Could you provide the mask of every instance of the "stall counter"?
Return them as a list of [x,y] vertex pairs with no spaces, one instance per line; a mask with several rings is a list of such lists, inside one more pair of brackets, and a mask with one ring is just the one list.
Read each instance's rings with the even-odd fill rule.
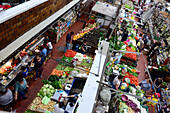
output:
[[[83,90],[82,95],[79,99],[80,100],[79,102],[79,106],[77,110],[77,113],[89,113],[93,112],[94,108],[94,104],[96,100],[98,93],[99,87],[99,83],[95,82],[97,81],[101,81],[102,80],[103,70],[104,70],[103,68],[105,64],[107,58],[107,54],[102,54],[98,51],[97,51],[93,64],[91,68],[91,70],[85,85]],[[104,48],[102,51],[102,52],[104,51],[108,51],[108,48]],[[97,76],[91,73],[94,73],[98,75],[99,76]],[[101,57],[101,62],[99,61],[100,59]],[[99,70],[99,75],[98,72],[98,68]],[[106,43],[104,44],[108,44],[110,43]],[[107,45],[104,46],[107,47]]]

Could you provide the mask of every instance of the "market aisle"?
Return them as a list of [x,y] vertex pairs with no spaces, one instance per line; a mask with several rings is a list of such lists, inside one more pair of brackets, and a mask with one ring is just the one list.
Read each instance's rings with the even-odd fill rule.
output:
[[[58,50],[57,48],[60,46],[64,47],[65,42],[65,38],[68,32],[69,34],[72,30],[75,34],[78,32],[82,29],[84,23],[83,23],[79,21],[78,21],[76,22],[72,25],[72,26],[63,36],[58,42],[57,44],[53,44],[54,50],[53,48],[53,53],[52,58],[47,61],[45,66],[44,67],[43,74],[42,72],[43,77],[42,79],[38,78],[37,81],[31,81],[31,83],[28,93],[27,92],[26,97],[28,97],[28,99],[20,101],[17,102],[15,106],[16,109],[18,113],[23,113],[25,112],[27,108],[36,96],[36,95],[39,91],[43,85],[42,81],[43,79],[47,79],[50,75],[52,71],[55,67],[57,64],[57,62],[53,59],[62,58],[64,54],[64,52]],[[82,15],[80,19],[86,21],[87,21],[88,17],[87,15]]]

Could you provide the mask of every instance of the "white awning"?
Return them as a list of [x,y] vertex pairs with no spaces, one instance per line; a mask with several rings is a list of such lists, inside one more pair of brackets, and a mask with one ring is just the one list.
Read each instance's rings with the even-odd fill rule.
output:
[[100,2],[99,1],[93,6],[92,11],[94,11],[107,16],[112,17],[114,18],[116,14],[117,8],[118,7],[115,7],[109,4]]
[[43,21],[41,23],[37,25],[33,28],[27,32],[25,33],[13,42],[0,51],[0,62],[1,62],[10,55],[21,46],[29,40],[43,29],[53,22],[59,17],[62,15],[75,5],[81,0],[74,0],[68,4],[58,11]]

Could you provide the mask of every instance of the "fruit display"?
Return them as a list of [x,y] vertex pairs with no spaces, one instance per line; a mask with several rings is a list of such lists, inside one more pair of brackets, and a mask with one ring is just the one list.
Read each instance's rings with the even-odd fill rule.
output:
[[81,41],[85,39],[86,39],[88,45],[95,47],[98,47],[98,43],[101,36],[102,38],[104,34],[104,31],[100,29],[94,28],[94,29],[87,33],[81,38],[80,38],[76,40]]
[[94,24],[89,25],[89,26],[84,28],[81,32],[81,33],[78,34],[73,37],[73,40],[76,40],[83,37],[86,33],[88,33],[92,30],[98,26],[95,22]]

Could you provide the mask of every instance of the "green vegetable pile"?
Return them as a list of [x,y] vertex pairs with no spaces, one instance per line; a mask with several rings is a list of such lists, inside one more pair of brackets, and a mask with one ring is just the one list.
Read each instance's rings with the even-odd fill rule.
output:
[[37,96],[41,97],[42,99],[45,95],[46,96],[49,98],[55,93],[55,89],[52,85],[48,84],[45,84],[40,90],[38,94],[37,92]]
[[58,64],[55,69],[63,71],[63,70],[66,68]]
[[64,57],[60,60],[63,61],[68,61],[70,63],[73,59],[73,57],[69,57],[63,56]]
[[52,75],[47,79],[52,82],[57,81],[59,81],[60,77],[59,77],[55,75]]
[[168,71],[168,67],[167,66],[163,66],[157,70],[161,71],[163,73],[167,73]]
[[[88,59],[82,59],[84,60],[81,62],[81,66],[83,66],[89,68],[90,68],[93,62],[92,63],[93,59],[94,58],[88,57]],[[87,61],[88,60],[91,62],[89,64]]]
[[124,43],[120,41],[119,45],[115,44],[114,47],[115,50],[121,50],[121,47],[126,44],[124,44]]
[[55,88],[56,89],[62,89],[62,84],[60,80],[59,82],[60,77],[53,75],[51,75],[48,80],[45,79],[41,81],[45,84],[49,84]]
[[66,71],[70,71],[74,69],[68,66],[63,70]]

